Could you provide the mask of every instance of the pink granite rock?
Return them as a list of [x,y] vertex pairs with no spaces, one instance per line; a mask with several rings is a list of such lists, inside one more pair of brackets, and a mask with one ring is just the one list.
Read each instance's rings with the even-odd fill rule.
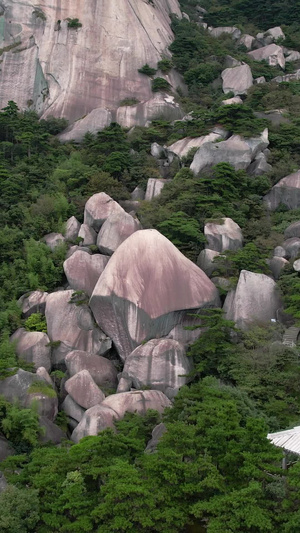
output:
[[108,257],[99,254],[91,255],[79,249],[72,254],[64,263],[63,268],[69,284],[72,289],[77,290],[82,290],[90,296],[91,295],[98,280],[105,268],[109,259]]
[[119,214],[124,213],[123,208],[109,196],[105,192],[95,194],[86,202],[84,214],[84,224],[85,224],[91,227],[96,231],[98,231],[102,225],[110,215],[115,214]]
[[272,188],[270,192],[265,195],[264,200],[267,206],[271,210],[275,210],[281,203],[290,209],[296,209],[300,207],[300,169],[298,171],[283,178],[274,186]]
[[99,325],[112,339],[123,361],[139,344],[146,339],[166,336],[175,325],[181,323],[187,313],[205,307],[219,305],[218,291],[206,275],[193,263],[189,260],[167,239],[156,230],[142,230],[136,232],[120,245],[110,260],[106,268],[98,281],[91,298],[90,303],[95,319]]
[[69,241],[74,241],[78,236],[79,231],[81,226],[80,222],[73,216],[68,219],[66,223],[65,234],[65,239]]
[[97,245],[101,253],[111,255],[114,253],[120,244],[136,231],[141,230],[141,225],[138,220],[134,218],[129,214],[124,211],[111,214],[103,224],[99,232],[97,240]]
[[18,357],[29,363],[33,363],[36,369],[42,366],[48,371],[51,369],[51,349],[49,346],[50,340],[47,334],[42,332],[27,331],[23,328],[19,328],[10,338],[11,342],[16,342],[16,352]]
[[86,409],[90,408],[101,403],[105,399],[105,395],[99,388],[94,381],[90,374],[87,370],[82,370],[67,380],[65,384],[65,388],[68,393],[75,402],[80,406]]
[[108,388],[112,388],[116,387],[117,381],[117,371],[112,361],[98,355],[92,355],[83,351],[76,350],[71,352],[67,355],[65,360],[70,376],[73,376],[83,370],[88,370],[96,384],[102,387]]
[[22,309],[22,313],[24,318],[28,318],[31,314],[35,313],[39,313],[44,314],[45,310],[46,300],[49,293],[41,291],[39,289],[28,294],[22,295],[18,302]]
[[81,244],[83,246],[87,246],[96,245],[97,235],[93,228],[86,224],[82,224],[79,231],[78,236],[82,239]]

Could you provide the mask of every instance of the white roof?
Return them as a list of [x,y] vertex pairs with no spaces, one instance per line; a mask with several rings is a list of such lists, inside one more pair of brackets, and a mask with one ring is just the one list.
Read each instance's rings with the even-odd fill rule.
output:
[[275,446],[283,448],[287,451],[295,453],[300,455],[300,426],[293,427],[294,428],[279,432],[275,433],[271,433],[266,436]]

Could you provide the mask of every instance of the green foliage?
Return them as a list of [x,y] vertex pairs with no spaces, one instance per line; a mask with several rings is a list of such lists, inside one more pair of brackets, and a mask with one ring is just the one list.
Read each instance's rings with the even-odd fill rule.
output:
[[124,99],[118,104],[121,106],[134,106],[138,104],[139,102],[139,100],[138,99],[134,97],[130,98],[129,97]]
[[187,84],[189,88],[195,90],[207,85],[212,82],[218,77],[222,70],[221,65],[217,62],[206,62],[208,63],[203,63],[197,66],[186,71],[184,75],[184,79]]
[[38,313],[34,313],[26,320],[25,325],[25,329],[28,331],[35,331],[47,333],[47,323],[45,318],[42,314]]
[[52,398],[56,397],[56,393],[52,386],[48,383],[45,382],[41,380],[36,380],[36,381],[32,383],[28,389],[28,393],[31,394],[35,394],[35,393],[44,395],[50,397],[48,398]]
[[169,91],[171,87],[168,81],[163,78],[159,77],[158,77],[152,80],[152,82],[151,87],[153,92],[165,91]]
[[156,71],[157,70],[151,67],[146,63],[144,66],[139,69],[138,70],[139,73],[149,76],[151,76],[155,75]]
[[36,533],[37,529],[36,529],[40,516],[38,491],[26,488],[19,488],[10,484],[0,495],[0,528],[3,533],[26,533],[31,532]]
[[68,18],[68,28],[73,29],[77,29],[83,26],[82,25],[81,23],[80,23],[78,18]]
[[215,258],[214,262],[216,265],[216,270],[215,275],[218,275],[227,277],[237,279],[241,270],[247,270],[252,272],[268,274],[270,273],[270,271],[266,261],[267,255],[264,257],[253,242],[250,242],[241,249],[237,251],[226,251],[220,256]]
[[256,118],[252,110],[245,105],[234,104],[232,105],[226,105],[221,107],[216,111],[215,116],[216,122],[220,123],[223,127],[233,133],[249,137],[255,135],[259,135],[266,126],[267,125],[266,121]]
[[199,222],[195,219],[183,212],[179,211],[178,212],[171,214],[169,218],[158,224],[159,231],[165,235],[168,239],[172,241],[175,246],[179,248],[182,252],[192,256],[192,258],[199,252],[200,244],[204,242],[204,237],[201,231]]
[[25,409],[20,407],[16,404],[11,404],[2,397],[0,397],[0,423],[1,431],[4,435],[12,444],[16,451],[20,453],[28,451],[39,444],[39,437],[44,433],[39,423],[39,417],[37,411],[33,408],[27,408]]
[[167,58],[163,58],[158,62],[157,67],[160,70],[164,73],[167,73],[172,69],[173,65],[172,60]]

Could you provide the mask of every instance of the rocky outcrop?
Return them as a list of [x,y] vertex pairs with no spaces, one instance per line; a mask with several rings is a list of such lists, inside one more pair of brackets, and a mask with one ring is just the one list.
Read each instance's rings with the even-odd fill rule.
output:
[[101,354],[106,353],[111,345],[110,341],[102,331],[95,325],[89,308],[85,305],[76,305],[70,301],[74,291],[70,290],[58,291],[49,295],[47,299],[45,315],[46,315],[48,335],[52,343],[58,343],[58,346],[53,348],[52,357],[53,364],[56,366],[64,365],[65,358],[68,353],[74,350],[82,350],[92,354]]
[[67,220],[65,230],[65,239],[68,241],[74,241],[78,236],[79,231],[81,226],[80,222],[73,216]]
[[210,249],[206,249],[201,251],[197,259],[197,265],[205,272],[208,277],[211,277],[214,271],[218,268],[217,264],[213,262],[215,258],[219,256],[220,255],[218,251],[215,251]]
[[71,288],[75,290],[81,290],[91,296],[95,286],[99,278],[107,264],[109,259],[108,257],[100,254],[90,255],[79,249],[64,262],[63,266],[66,277]]
[[158,444],[164,434],[167,430],[167,428],[164,423],[161,423],[156,426],[155,427],[152,432],[152,436],[151,440],[147,443],[147,446],[145,450],[145,453],[152,453],[156,451],[157,447]]
[[48,294],[49,293],[38,290],[32,292],[28,294],[23,295],[18,301],[18,303],[22,309],[22,313],[24,318],[28,318],[31,314],[35,313],[39,313],[44,314],[45,311],[46,301]]
[[102,403],[86,411],[81,421],[73,432],[71,437],[73,441],[77,442],[85,436],[92,435],[96,435],[101,431],[109,427],[114,427],[114,421],[123,418],[126,412],[137,413],[142,415],[146,413],[148,409],[153,409],[161,413],[168,407],[172,405],[166,396],[161,391],[147,390],[146,391],[126,392],[112,395],[106,398]]
[[278,280],[282,270],[285,266],[289,264],[289,263],[285,258],[281,257],[276,257],[276,256],[269,260],[268,259],[268,264],[275,280]]
[[20,328],[11,336],[10,340],[16,344],[16,352],[19,358],[29,363],[33,363],[36,369],[43,366],[48,372],[51,368],[51,349],[49,345],[50,341],[47,333],[26,331],[24,328]]
[[284,82],[299,81],[300,77],[300,68],[293,73],[291,74],[286,74],[281,76],[277,76],[271,80],[273,82],[280,83]]
[[223,82],[223,91],[225,94],[233,92],[235,96],[240,95],[246,94],[248,89],[253,85],[253,80],[252,73],[250,67],[246,64],[232,68],[228,68],[223,71],[221,75]]
[[81,245],[85,247],[90,247],[88,246],[96,245],[97,235],[94,229],[90,227],[90,226],[86,224],[82,224],[79,231],[78,236],[81,240]]
[[228,34],[232,36],[235,39],[239,39],[241,35],[241,31],[236,27],[217,27],[215,28],[210,28],[209,31],[212,36],[217,38],[224,34]]
[[173,398],[180,388],[189,381],[188,376],[192,370],[192,360],[186,356],[185,349],[181,343],[171,339],[152,339],[145,344],[137,347],[126,359],[122,375],[124,377],[132,382],[134,388],[139,389],[146,387],[164,392],[169,398]]
[[251,50],[253,43],[255,40],[256,39],[252,36],[248,34],[242,34],[238,41],[238,44],[241,45],[245,46],[248,49],[246,50]]
[[222,101],[222,104],[225,105],[234,105],[238,104],[239,105],[243,104],[243,100],[238,96],[236,96]]
[[228,218],[223,218],[214,222],[209,222],[205,224],[204,229],[204,234],[207,241],[206,248],[221,253],[227,250],[236,251],[242,247],[243,243],[243,238],[242,234],[241,229],[232,219]]
[[271,171],[273,167],[269,164],[268,164],[266,156],[263,152],[260,152],[255,159],[250,165],[248,168],[248,171],[249,175],[254,176],[259,176],[267,173]]
[[84,223],[98,232],[100,228],[110,215],[115,214],[119,214],[124,213],[123,208],[109,196],[105,192],[93,194],[86,203],[84,213]]
[[141,225],[138,220],[134,218],[129,214],[125,212],[112,213],[103,224],[99,232],[97,239],[97,245],[100,252],[104,254],[112,255],[123,241],[136,231],[141,230]]
[[244,138],[238,135],[234,135],[228,139],[224,141],[216,143],[207,143],[201,146],[197,151],[190,167],[194,174],[197,174],[203,170],[222,162],[229,162],[236,170],[243,169],[247,169],[252,161],[257,157],[258,153],[266,149],[269,144],[268,135],[268,131],[266,128],[260,136],[249,138]]
[[289,258],[294,259],[299,255],[300,249],[300,239],[296,237],[294,237],[287,239],[281,246],[285,249],[286,255],[285,257]]
[[285,59],[282,47],[275,44],[270,44],[268,45],[253,51],[247,53],[250,57],[257,61],[267,60],[268,64],[271,66],[275,66],[279,65],[283,70],[285,67]]
[[166,184],[170,180],[162,179],[150,178],[147,183],[147,187],[146,191],[145,198],[146,201],[150,201],[154,198],[160,195],[162,190]]
[[83,351],[75,350],[68,354],[65,361],[70,376],[73,376],[83,370],[88,370],[88,371],[97,385],[104,388],[115,388],[117,384],[117,371],[112,361],[98,355],[92,355]]
[[174,143],[166,148],[169,154],[171,152],[181,158],[187,155],[190,150],[194,148],[198,148],[204,144],[208,142],[215,142],[226,137],[227,132],[218,127],[218,131],[214,131],[207,135],[193,138],[191,137],[187,137],[179,140]]
[[66,414],[68,416],[77,422],[80,422],[84,415],[85,411],[86,410],[81,407],[76,403],[70,395],[67,395],[63,403],[62,404],[62,409]]
[[123,243],[119,247],[113,255],[95,287],[90,303],[93,313],[98,324],[112,339],[123,361],[145,339],[166,336],[175,325],[181,323],[188,311],[208,306],[218,305],[218,293],[214,286],[203,272],[194,264],[181,254],[171,242],[155,230],[141,230],[133,234]]
[[[170,26],[170,14],[174,13],[181,18],[180,6],[177,0],[143,2],[139,0],[106,2],[106,0],[91,0],[82,9],[82,4],[79,0],[62,2],[55,0],[41,0],[37,8],[27,0],[23,2],[7,0],[4,3],[4,13],[1,33],[4,38],[2,47],[12,46],[2,57],[2,74],[0,82],[0,108],[5,106],[8,100],[14,100],[21,109],[31,108],[43,114],[43,118],[51,115],[57,117],[63,116],[73,122],[86,116],[85,124],[77,124],[77,130],[70,138],[81,138],[86,131],[96,130],[108,124],[118,110],[123,112],[124,107],[119,107],[121,101],[127,98],[137,98],[144,107],[152,98],[151,83],[150,78],[137,72],[146,63],[156,66],[162,55],[169,55],[168,47],[172,41],[173,35]],[[82,26],[76,29],[68,28],[68,19],[78,18]],[[17,41],[21,45],[12,47]]]
[[65,385],[65,389],[74,401],[80,406],[86,409],[90,408],[101,403],[105,399],[105,395],[103,393],[96,384],[90,374],[87,370],[82,370],[76,374],[66,381]]
[[300,220],[289,225],[284,232],[284,235],[286,239],[288,239],[294,237],[300,238]]
[[53,389],[52,391],[47,383],[49,390],[47,391],[44,386],[46,382],[33,373],[19,369],[15,374],[0,381],[0,395],[3,395],[5,399],[12,403],[19,402],[22,407],[30,407],[33,402],[37,402],[39,414],[48,418],[54,420],[58,411],[58,399]]
[[227,320],[234,320],[239,328],[245,329],[254,323],[270,323],[271,319],[276,319],[276,312],[281,306],[280,296],[275,283],[272,279],[265,275],[242,270],[239,279],[236,289],[228,293],[224,305]]
[[300,207],[300,170],[281,179],[271,190],[264,198],[267,207],[271,210],[276,210],[279,205],[281,204],[285,205],[288,209],[296,209]]

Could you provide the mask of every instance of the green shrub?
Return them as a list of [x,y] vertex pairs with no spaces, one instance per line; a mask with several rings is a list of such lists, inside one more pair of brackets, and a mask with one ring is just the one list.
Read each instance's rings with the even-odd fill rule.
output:
[[149,76],[151,76],[155,75],[156,71],[157,70],[151,67],[146,63],[144,66],[139,69],[138,70],[139,73]]
[[26,320],[25,325],[25,329],[28,331],[35,331],[40,332],[47,333],[47,325],[45,317],[42,314],[38,313],[34,313]]
[[48,398],[53,398],[57,396],[55,391],[50,384],[45,382],[41,380],[36,380],[29,387],[27,392],[30,394],[40,393],[41,394],[50,397]]
[[163,58],[162,60],[158,62],[157,66],[159,70],[160,70],[164,73],[166,73],[170,71],[172,69],[173,65],[172,61],[171,59]]
[[172,88],[171,87],[168,81],[163,78],[157,77],[152,82],[152,91],[155,92],[163,91],[168,91]]
[[138,104],[139,102],[140,101],[136,98],[134,97],[130,98],[126,98],[121,101],[120,101],[119,105],[122,106],[133,106]]
[[73,29],[77,29],[83,26],[82,25],[81,23],[80,23],[78,18],[68,18],[68,28]]

